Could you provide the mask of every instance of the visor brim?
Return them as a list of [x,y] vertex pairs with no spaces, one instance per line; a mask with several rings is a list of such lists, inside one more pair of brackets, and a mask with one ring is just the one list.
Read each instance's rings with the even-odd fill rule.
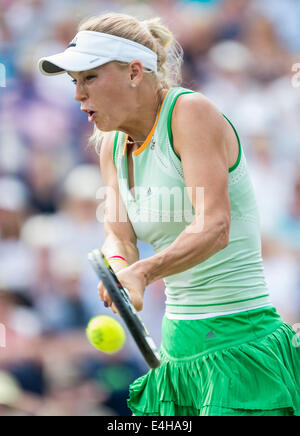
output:
[[95,55],[78,52],[71,50],[51,56],[42,58],[39,61],[39,68],[42,74],[49,76],[51,76],[65,73],[66,71],[75,72],[80,72],[90,70],[105,64],[111,61],[111,59],[100,57]]

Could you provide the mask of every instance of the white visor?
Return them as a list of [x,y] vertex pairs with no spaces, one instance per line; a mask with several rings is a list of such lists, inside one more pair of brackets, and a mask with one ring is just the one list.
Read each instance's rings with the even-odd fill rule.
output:
[[40,71],[45,75],[55,75],[65,73],[66,71],[77,72],[90,70],[112,61],[117,61],[130,62],[134,60],[140,61],[145,68],[157,72],[157,54],[148,48],[140,44],[127,39],[108,34],[91,31],[80,31],[64,52],[51,56],[41,58],[38,63]]

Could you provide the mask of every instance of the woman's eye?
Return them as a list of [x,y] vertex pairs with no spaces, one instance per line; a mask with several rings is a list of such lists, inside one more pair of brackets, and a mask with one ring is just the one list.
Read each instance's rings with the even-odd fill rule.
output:
[[[84,79],[84,81],[88,81],[91,80],[97,76],[91,75],[90,75],[88,76]],[[75,85],[77,84],[77,80],[76,79],[72,79],[71,82]]]

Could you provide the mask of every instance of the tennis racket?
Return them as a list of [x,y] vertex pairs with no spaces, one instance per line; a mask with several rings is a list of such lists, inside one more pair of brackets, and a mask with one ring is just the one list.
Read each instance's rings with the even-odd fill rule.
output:
[[102,281],[109,294],[111,299],[114,303],[128,328],[138,347],[149,367],[154,369],[160,365],[160,356],[153,340],[137,312],[130,300],[130,293],[122,286],[111,267],[108,261],[104,255],[98,248],[89,253],[88,258],[99,279]]

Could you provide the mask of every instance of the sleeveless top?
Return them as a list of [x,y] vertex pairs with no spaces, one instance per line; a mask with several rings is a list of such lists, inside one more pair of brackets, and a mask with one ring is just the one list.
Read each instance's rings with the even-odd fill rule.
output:
[[[239,145],[239,156],[234,166],[229,169],[229,193],[231,213],[231,222],[228,246],[203,262],[185,271],[164,278],[166,298],[166,317],[176,319],[198,319],[253,309],[271,304],[270,298],[265,280],[261,252],[261,241],[258,209],[248,171],[246,159],[237,132],[229,120],[224,116],[231,125],[237,137]],[[126,134],[116,131],[113,153],[113,159],[116,167],[120,192],[136,235],[138,239],[151,244],[156,254],[172,244],[182,231],[194,221],[194,211],[188,196],[180,157],[174,152],[171,124],[172,111],[179,95],[194,92],[183,88],[170,88],[164,100],[152,137],[137,150],[133,152],[134,197],[129,189],[126,145]],[[199,188],[199,201],[203,201],[205,193]]]

